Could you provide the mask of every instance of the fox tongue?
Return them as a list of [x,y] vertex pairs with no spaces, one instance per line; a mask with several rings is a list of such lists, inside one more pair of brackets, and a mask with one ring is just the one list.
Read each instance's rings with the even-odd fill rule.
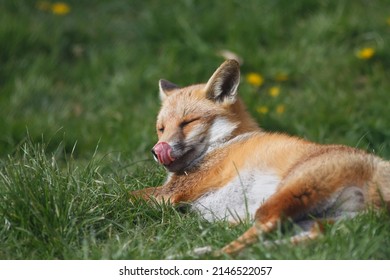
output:
[[164,165],[169,165],[173,160],[174,162],[174,158],[171,157],[172,148],[171,147],[168,143],[164,142],[160,142],[156,144],[153,149],[157,157],[159,162]]

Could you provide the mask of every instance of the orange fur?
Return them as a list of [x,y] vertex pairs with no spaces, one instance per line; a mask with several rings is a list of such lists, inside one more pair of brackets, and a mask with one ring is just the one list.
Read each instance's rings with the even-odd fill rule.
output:
[[[181,88],[165,80],[160,80],[160,94],[162,105],[156,125],[159,142],[165,147],[169,147],[169,151],[162,151],[160,157],[173,158],[172,162],[163,162],[170,173],[164,186],[131,192],[133,196],[148,200],[151,196],[159,201],[165,200],[175,204],[185,203],[196,204],[222,194],[224,190],[232,189],[234,193],[241,190],[248,190],[248,194],[262,196],[253,198],[258,201],[257,210],[253,213],[254,225],[240,237],[223,248],[220,252],[230,254],[237,253],[248,245],[257,241],[260,234],[271,231],[286,217],[297,221],[303,216],[335,208],[338,212],[359,211],[370,205],[380,207],[383,203],[390,205],[390,163],[366,152],[345,146],[335,145],[321,145],[283,134],[263,132],[246,111],[242,102],[237,96],[237,89],[239,81],[239,67],[237,62],[228,60],[218,68],[207,83]],[[321,233],[317,224],[305,237],[293,237],[291,242],[295,243],[316,237]]]

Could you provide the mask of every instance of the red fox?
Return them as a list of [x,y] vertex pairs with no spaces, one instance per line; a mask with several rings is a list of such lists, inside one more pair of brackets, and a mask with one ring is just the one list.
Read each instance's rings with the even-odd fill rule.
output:
[[[238,253],[248,245],[257,242],[260,235],[272,231],[278,223],[288,219],[298,222],[309,217],[333,220],[346,215],[352,215],[366,208],[370,205],[374,207],[390,206],[390,162],[358,149],[339,145],[321,145],[280,133],[271,133],[263,131],[250,116],[241,100],[236,94],[240,79],[239,63],[234,60],[227,60],[216,70],[207,83],[184,87],[180,87],[165,80],[159,80],[159,92],[162,106],[157,118],[156,128],[159,140],[152,150],[155,159],[167,169],[168,177],[163,186],[143,189],[131,193],[132,197],[137,197],[142,199],[169,202],[175,205],[185,203],[209,221],[225,219],[234,223],[249,217],[255,222],[243,235],[220,250],[220,253],[231,254]],[[315,223],[305,236],[300,235],[292,238],[292,242],[315,238],[320,232]]]

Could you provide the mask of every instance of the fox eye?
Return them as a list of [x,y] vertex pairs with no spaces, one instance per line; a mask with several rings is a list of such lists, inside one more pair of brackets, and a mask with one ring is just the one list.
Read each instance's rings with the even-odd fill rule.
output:
[[189,124],[194,122],[200,119],[201,118],[192,118],[194,119],[185,120],[180,123],[180,127],[182,128],[188,125]]
[[159,127],[158,130],[160,133],[163,133],[165,128],[163,127]]

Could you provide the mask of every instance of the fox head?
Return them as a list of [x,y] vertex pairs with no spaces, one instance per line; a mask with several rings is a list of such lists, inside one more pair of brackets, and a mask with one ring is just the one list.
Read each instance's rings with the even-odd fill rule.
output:
[[226,60],[213,74],[206,84],[201,84],[184,87],[180,87],[165,80],[159,80],[159,92],[162,105],[157,118],[156,129],[159,140],[152,150],[155,159],[162,164],[171,172],[184,172],[191,169],[201,162],[208,152],[241,134],[259,129],[256,124],[247,113],[241,101],[237,96],[237,90],[240,80],[239,64],[234,60]]

